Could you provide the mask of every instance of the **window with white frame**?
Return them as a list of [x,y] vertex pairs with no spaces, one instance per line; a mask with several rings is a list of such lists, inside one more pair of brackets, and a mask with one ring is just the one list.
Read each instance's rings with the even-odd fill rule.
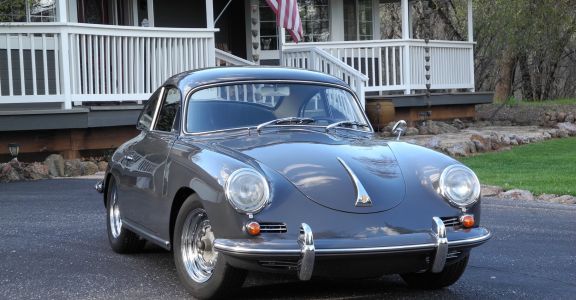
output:
[[373,40],[373,18],[372,11],[373,13],[372,0],[348,0],[344,2],[344,16],[345,40]]
[[[302,23],[303,33],[303,42],[319,42],[330,40],[329,7],[329,0],[298,0],[299,10]],[[259,4],[260,24],[260,43],[263,50],[278,50],[278,34],[276,20],[276,16],[265,0],[260,0]],[[288,33],[285,38],[286,43],[293,40]]]
[[0,22],[56,22],[56,0],[0,0]]

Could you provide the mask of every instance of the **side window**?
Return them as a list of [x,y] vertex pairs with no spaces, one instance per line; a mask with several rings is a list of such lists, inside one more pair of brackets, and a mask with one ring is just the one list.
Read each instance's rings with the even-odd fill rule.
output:
[[156,123],[155,130],[169,132],[172,130],[173,123],[179,108],[181,96],[178,88],[173,87],[167,90],[159,112],[158,119]]
[[145,129],[150,129],[158,102],[161,92],[162,88],[160,88],[150,97],[145,106],[143,111],[138,121],[139,126],[143,127]]

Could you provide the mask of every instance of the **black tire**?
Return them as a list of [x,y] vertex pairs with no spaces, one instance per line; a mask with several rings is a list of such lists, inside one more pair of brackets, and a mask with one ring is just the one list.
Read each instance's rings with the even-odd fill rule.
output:
[[111,178],[108,184],[107,193],[107,197],[106,214],[107,232],[110,245],[113,250],[114,251],[122,254],[138,252],[142,250],[145,244],[145,240],[141,239],[138,235],[129,230],[123,226],[120,217],[119,200],[117,190],[117,185],[115,179]]
[[465,270],[469,259],[469,255],[467,255],[459,261],[453,264],[445,266],[445,268],[439,273],[426,272],[422,273],[415,273],[401,274],[401,276],[406,283],[411,287],[421,289],[440,289],[451,285],[458,281]]
[[[200,204],[199,198],[195,195],[191,195],[183,204],[178,214],[174,228],[173,245],[174,260],[179,278],[188,291],[195,297],[201,299],[213,299],[226,297],[242,286],[246,276],[245,270],[235,268],[227,264],[224,256],[214,251],[210,242],[214,237],[207,214]],[[196,241],[201,240],[201,244],[206,246],[199,246]]]

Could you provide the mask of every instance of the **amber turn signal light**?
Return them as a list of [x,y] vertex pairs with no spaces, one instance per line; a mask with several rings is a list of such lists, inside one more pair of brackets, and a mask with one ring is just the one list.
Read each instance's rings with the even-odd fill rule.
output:
[[469,228],[473,227],[475,223],[474,216],[472,215],[464,215],[460,217],[460,221],[464,228]]
[[252,222],[247,223],[245,227],[248,234],[255,236],[260,234],[260,224],[257,222],[252,221]]

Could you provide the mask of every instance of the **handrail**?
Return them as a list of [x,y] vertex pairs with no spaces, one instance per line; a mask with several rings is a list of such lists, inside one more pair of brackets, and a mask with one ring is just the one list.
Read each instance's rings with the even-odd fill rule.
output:
[[226,62],[224,63],[228,66],[241,66],[256,65],[255,63],[244,59],[217,48],[215,50],[216,65],[220,65],[218,63],[218,61]]
[[[285,66],[289,66],[301,68],[305,68],[326,73],[330,75],[338,77],[348,83],[357,94],[363,107],[365,104],[365,86],[369,79],[366,75],[346,64],[345,62],[341,61],[326,51],[316,47],[299,47],[301,48],[285,49],[282,56],[283,57],[282,64]],[[294,62],[290,56],[293,54],[300,54],[298,53],[307,54],[307,62],[296,62],[296,66]],[[343,74],[345,78],[341,78]]]

